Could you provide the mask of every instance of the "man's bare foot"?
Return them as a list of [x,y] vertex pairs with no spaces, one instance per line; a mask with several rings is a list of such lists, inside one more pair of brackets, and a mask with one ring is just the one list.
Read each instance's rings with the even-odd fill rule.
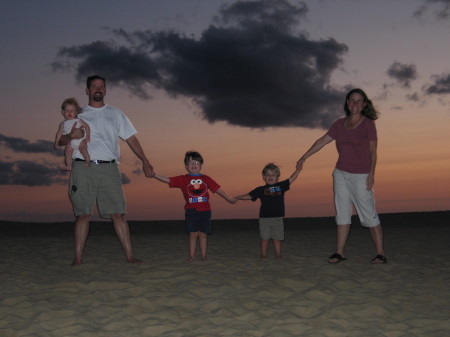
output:
[[190,263],[194,261],[195,258],[191,257],[190,257],[185,261],[189,263]]
[[82,165],[85,167],[90,167],[91,166],[90,162],[86,162]]
[[63,171],[71,171],[71,167],[69,166],[62,166],[60,169]]
[[138,259],[134,257],[130,258],[132,259],[127,260],[128,263],[136,264],[140,265],[145,264],[145,262]]
[[75,258],[72,263],[71,265],[72,267],[75,266],[81,265],[83,263],[82,259],[79,259]]

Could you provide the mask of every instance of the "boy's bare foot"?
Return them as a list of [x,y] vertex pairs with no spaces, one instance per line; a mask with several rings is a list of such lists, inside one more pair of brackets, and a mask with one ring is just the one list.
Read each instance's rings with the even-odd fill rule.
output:
[[280,255],[275,257],[277,258],[275,259],[282,259],[284,258]]
[[201,261],[206,261],[207,259],[206,255],[205,257],[201,257]]
[[90,167],[91,166],[90,162],[84,162],[83,166],[86,167]]
[[62,166],[60,169],[63,171],[71,171],[71,167],[69,166]]
[[263,259],[267,259],[267,255],[261,255],[260,259],[262,260]]
[[194,261],[194,258],[190,257],[185,261],[189,263],[190,263]]
[[138,259],[134,257],[130,258],[132,259],[127,260],[128,263],[136,264],[140,265],[145,264],[145,262]]

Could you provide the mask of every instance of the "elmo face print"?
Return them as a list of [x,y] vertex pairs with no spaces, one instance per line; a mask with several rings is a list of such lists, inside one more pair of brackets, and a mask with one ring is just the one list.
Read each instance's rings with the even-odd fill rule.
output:
[[207,190],[207,187],[205,183],[203,183],[202,179],[191,179],[190,183],[187,189],[190,196],[193,197],[200,197],[206,194]]

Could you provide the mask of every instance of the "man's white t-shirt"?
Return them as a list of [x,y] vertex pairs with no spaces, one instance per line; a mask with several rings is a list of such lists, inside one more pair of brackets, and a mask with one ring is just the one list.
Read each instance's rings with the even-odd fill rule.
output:
[[[100,108],[95,108],[88,105],[83,108],[83,112],[77,116],[90,126],[90,142],[88,142],[88,150],[91,160],[100,160],[109,161],[114,160],[118,161],[120,157],[120,149],[118,141],[119,136],[123,141],[136,134],[137,132],[133,125],[126,115],[117,108],[107,105]],[[77,149],[73,154],[73,158],[84,158]]]

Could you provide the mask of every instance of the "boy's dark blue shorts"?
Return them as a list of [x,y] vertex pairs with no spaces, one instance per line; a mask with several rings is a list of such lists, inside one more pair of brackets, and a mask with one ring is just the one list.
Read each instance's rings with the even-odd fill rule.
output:
[[211,211],[197,211],[194,209],[186,209],[185,212],[185,223],[186,233],[197,232],[202,232],[207,234],[211,234],[212,230],[211,219]]

